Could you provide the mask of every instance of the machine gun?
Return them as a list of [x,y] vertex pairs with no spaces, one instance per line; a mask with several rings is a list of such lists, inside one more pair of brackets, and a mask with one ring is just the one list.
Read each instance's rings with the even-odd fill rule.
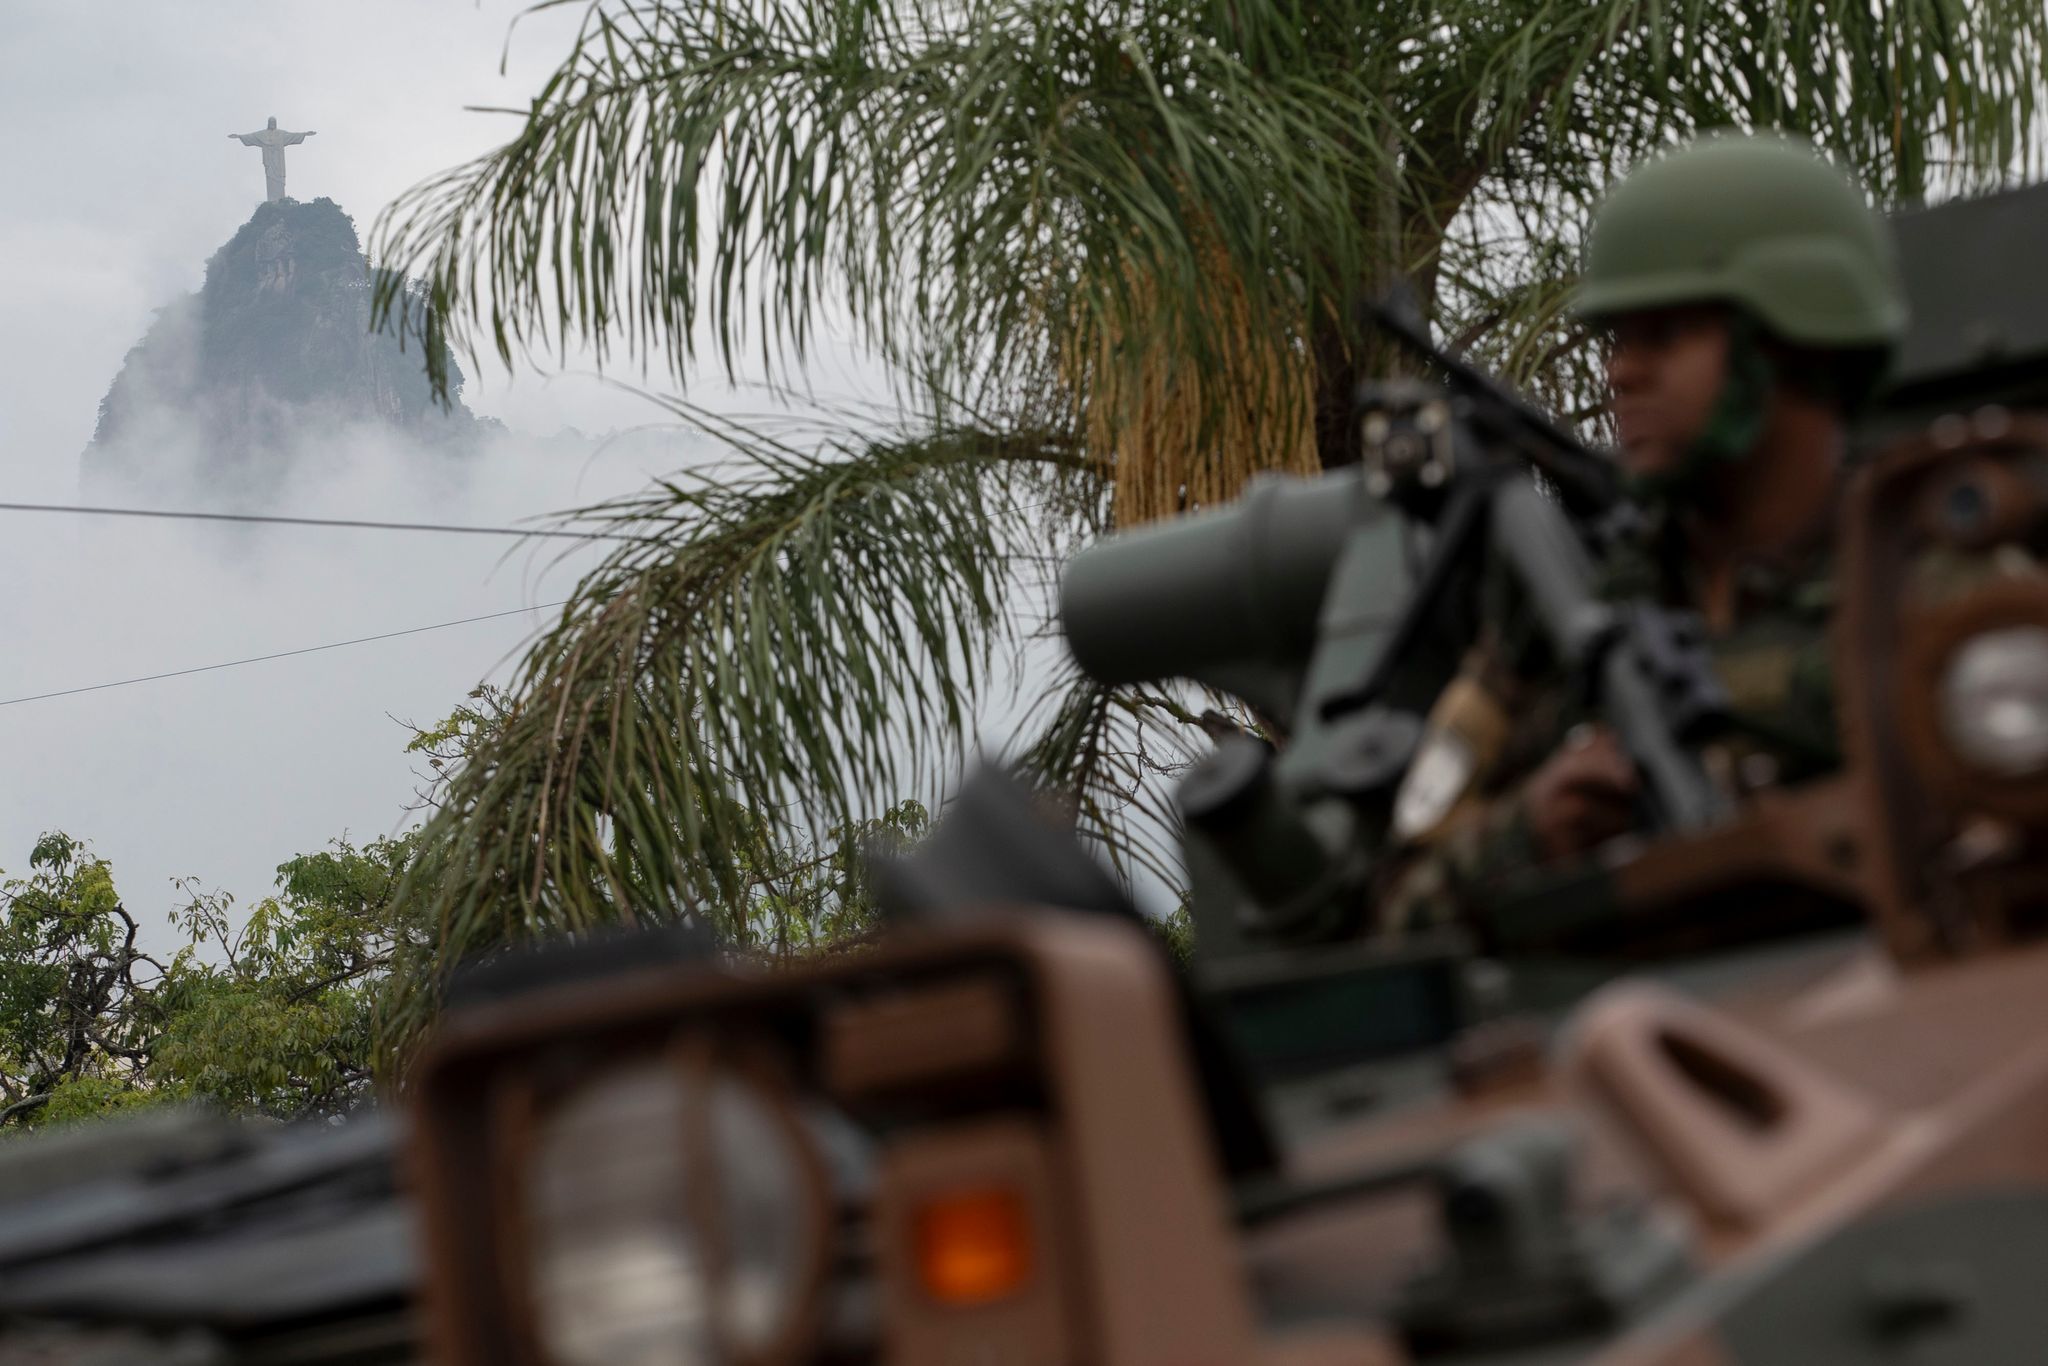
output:
[[1075,658],[1100,681],[1123,684],[1182,676],[1236,693],[1274,721],[1288,739],[1280,753],[1251,740],[1228,742],[1183,784],[1182,809],[1210,867],[1236,884],[1235,908],[1208,918],[1269,942],[1331,939],[1354,932],[1391,801],[1415,754],[1425,716],[1477,629],[1476,594],[1485,574],[1501,569],[1532,613],[1557,663],[1582,681],[1586,697],[1611,722],[1643,776],[1647,828],[1696,832],[1723,820],[1727,809],[1694,752],[1725,717],[1725,699],[1709,667],[1697,617],[1653,601],[1607,602],[1600,594],[1593,558],[1631,521],[1612,466],[1503,385],[1439,349],[1395,302],[1369,306],[1372,323],[1442,373],[1443,387],[1407,381],[1362,386],[1356,402],[1361,465],[1311,481],[1261,480],[1238,506],[1123,536],[1078,555],[1065,578],[1060,611]]
[[[1588,551],[1641,532],[1619,489],[1615,468],[1493,377],[1434,346],[1419,320],[1392,300],[1368,306],[1375,325],[1444,375],[1449,395],[1448,415],[1430,424],[1437,432],[1467,430],[1468,439],[1439,442],[1444,458],[1455,460],[1460,445],[1492,458],[1475,476],[1460,480],[1455,468],[1434,482],[1447,496],[1433,558],[1446,566],[1408,605],[1401,627],[1416,634],[1442,610],[1440,598],[1478,533],[1481,506],[1493,549],[1510,566],[1560,660],[1586,677],[1592,699],[1607,712],[1644,778],[1653,827],[1681,832],[1702,829],[1725,817],[1727,807],[1686,748],[1709,736],[1725,717],[1726,699],[1708,664],[1697,614],[1645,600],[1618,606],[1600,600]],[[1427,466],[1410,474],[1399,457],[1414,441],[1399,441],[1392,408],[1379,387],[1369,386],[1359,394],[1370,488],[1381,485],[1385,496],[1412,503]],[[1399,661],[1400,634],[1360,693],[1325,706],[1369,706]],[[1546,482],[1556,497],[1543,497],[1513,462],[1517,458]],[[1466,514],[1454,505],[1462,498],[1476,510]]]

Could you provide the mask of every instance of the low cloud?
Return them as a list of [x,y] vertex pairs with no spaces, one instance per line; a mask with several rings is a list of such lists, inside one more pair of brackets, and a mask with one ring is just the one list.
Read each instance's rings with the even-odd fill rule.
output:
[[[539,611],[310,655],[0,707],[0,748],[9,758],[10,781],[0,787],[0,868],[20,869],[37,834],[56,828],[92,840],[145,924],[172,901],[170,879],[191,876],[249,898],[267,892],[275,864],[341,833],[372,837],[403,826],[415,782],[401,719],[428,722],[448,713],[478,681],[504,678],[548,613]],[[602,547],[412,532],[17,514],[7,524],[9,560],[36,567],[21,600],[4,608],[10,645],[0,669],[0,699],[93,685],[560,601]],[[608,443],[567,431],[545,439],[488,430],[461,452],[369,424],[305,431],[286,447],[265,452],[264,479],[213,463],[187,412],[143,412],[124,438],[131,468],[91,480],[93,501],[131,507],[258,510],[308,516],[506,526],[625,493],[700,457],[700,439],[656,432]]]

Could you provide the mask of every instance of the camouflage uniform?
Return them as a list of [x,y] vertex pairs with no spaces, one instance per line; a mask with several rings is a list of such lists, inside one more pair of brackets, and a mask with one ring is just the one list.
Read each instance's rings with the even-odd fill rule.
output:
[[[1730,330],[1727,372],[1704,429],[1672,469],[1638,490],[1653,511],[1678,507],[1716,469],[1750,458],[1780,375],[1766,338],[1828,362],[1822,372],[1844,412],[1858,404],[1877,378],[1904,327],[1904,305],[1887,229],[1850,182],[1801,143],[1776,137],[1711,136],[1637,170],[1609,197],[1593,224],[1576,312],[1593,321],[1648,310],[1706,304],[1725,308]],[[1371,921],[1392,931],[1464,915],[1491,880],[1538,862],[1520,792],[1524,782],[1587,716],[1571,683],[1549,666],[1510,593],[1490,587],[1481,639],[1435,708],[1397,804]],[[1734,626],[1710,645],[1715,667],[1734,704],[1734,726],[1705,757],[1732,795],[1826,773],[1839,765],[1826,630],[1832,604],[1827,547],[1820,545],[1795,566],[1752,566],[1740,573]],[[1664,552],[1619,557],[1607,566],[1609,596],[1685,604],[1698,599],[1676,534],[1656,538]]]
[[[1464,741],[1476,759],[1464,793],[1448,812],[1424,830],[1403,832],[1397,854],[1382,874],[1373,920],[1382,931],[1395,932],[1458,919],[1484,895],[1488,882],[1539,862],[1520,799],[1520,786],[1587,715],[1573,682],[1533,662],[1542,652],[1527,639],[1510,643],[1496,627],[1469,653],[1448,696],[1453,704],[1434,713],[1425,747],[1451,726],[1492,733]],[[1825,551],[1794,568],[1752,567],[1742,575],[1736,622],[1730,631],[1709,641],[1713,664],[1732,704],[1732,725],[1707,754],[1713,774],[1733,795],[1825,775],[1840,765],[1827,634],[1834,593]],[[1672,565],[1663,597],[1676,598],[1683,579]]]

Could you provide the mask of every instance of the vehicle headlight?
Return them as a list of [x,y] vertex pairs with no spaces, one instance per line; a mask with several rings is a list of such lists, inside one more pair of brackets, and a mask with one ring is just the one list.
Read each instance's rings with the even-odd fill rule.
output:
[[2048,768],[2048,627],[2022,626],[1984,632],[1969,639],[1952,652],[1944,670],[1940,690],[1941,721],[1947,740],[1961,759],[1984,772],[2013,777],[2026,777]]
[[605,1073],[541,1116],[532,1149],[527,1206],[536,1324],[553,1361],[568,1366],[719,1366],[735,1357],[758,1358],[790,1334],[819,1237],[816,1185],[795,1122],[753,1083],[720,1069],[688,1069],[662,1059]]

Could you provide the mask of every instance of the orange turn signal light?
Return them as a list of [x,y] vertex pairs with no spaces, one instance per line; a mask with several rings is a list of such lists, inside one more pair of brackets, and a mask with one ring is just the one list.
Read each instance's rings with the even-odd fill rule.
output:
[[984,1188],[953,1193],[931,1200],[918,1209],[913,1220],[916,1259],[922,1284],[930,1297],[943,1304],[961,1306],[989,1303],[1019,1291],[1031,1274],[1032,1242],[1029,1216],[1022,1196],[1013,1190]]

